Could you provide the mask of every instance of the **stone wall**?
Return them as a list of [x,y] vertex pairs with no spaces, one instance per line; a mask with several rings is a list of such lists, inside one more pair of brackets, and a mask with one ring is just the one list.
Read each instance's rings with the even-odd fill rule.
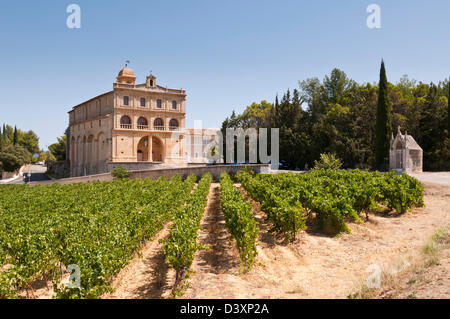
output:
[[[199,166],[172,168],[164,168],[130,171],[130,179],[139,178],[146,178],[155,179],[161,176],[165,176],[169,178],[177,174],[184,178],[191,174],[195,174],[199,177],[203,174],[208,172],[212,174],[214,180],[218,181],[221,173],[225,171],[230,174],[235,174],[241,170],[246,166],[250,166],[256,173],[270,173],[270,164],[255,164],[251,165],[221,165]],[[114,179],[109,172],[104,174],[100,174],[80,177],[67,178],[41,182],[30,182],[29,185],[42,184],[50,184],[56,182],[60,184],[65,184],[81,182],[102,181],[110,181]]]
[[129,171],[134,171],[147,170],[154,169],[163,168],[161,163],[155,162],[107,162],[106,165],[106,171],[109,172],[114,168],[118,166],[121,166],[125,168]]

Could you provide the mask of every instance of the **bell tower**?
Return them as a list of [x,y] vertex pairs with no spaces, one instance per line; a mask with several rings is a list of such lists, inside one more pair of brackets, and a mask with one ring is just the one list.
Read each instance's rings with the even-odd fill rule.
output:
[[152,71],[150,71],[150,75],[146,77],[146,86],[147,88],[151,88],[156,87],[156,78],[152,73]]

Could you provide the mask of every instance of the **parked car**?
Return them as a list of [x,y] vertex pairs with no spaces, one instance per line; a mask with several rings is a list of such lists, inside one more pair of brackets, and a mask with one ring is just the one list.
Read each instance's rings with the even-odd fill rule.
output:
[[280,170],[287,170],[289,168],[286,162],[287,161],[281,160],[280,159],[279,164],[278,166]]

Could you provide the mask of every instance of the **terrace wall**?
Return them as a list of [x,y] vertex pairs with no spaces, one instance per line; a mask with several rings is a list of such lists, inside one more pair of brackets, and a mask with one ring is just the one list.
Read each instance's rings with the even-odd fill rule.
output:
[[[251,165],[225,165],[197,166],[173,168],[166,168],[146,170],[138,170],[130,171],[130,179],[139,178],[146,178],[155,179],[161,176],[165,176],[169,178],[177,174],[184,178],[191,174],[194,174],[200,177],[203,174],[208,172],[212,174],[214,180],[218,181],[222,172],[226,172],[231,175],[235,174],[247,166],[251,167],[256,173],[270,173],[270,164],[255,164]],[[50,184],[54,183],[65,184],[82,182],[101,181],[110,181],[114,179],[110,173],[103,173],[105,174],[100,174],[78,177],[66,178],[40,182],[30,182],[29,185],[44,184]]]

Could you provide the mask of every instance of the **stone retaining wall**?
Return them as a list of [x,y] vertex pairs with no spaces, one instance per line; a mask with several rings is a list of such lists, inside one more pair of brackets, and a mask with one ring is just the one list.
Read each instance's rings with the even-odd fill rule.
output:
[[[207,172],[210,172],[215,180],[218,181],[221,173],[225,171],[230,174],[235,174],[241,170],[246,166],[249,166],[258,173],[270,173],[270,164],[255,164],[251,165],[220,165],[183,167],[173,168],[166,168],[146,170],[140,170],[130,171],[130,179],[139,178],[146,178],[155,179],[161,176],[165,176],[169,178],[177,174],[184,178],[191,174],[194,174],[200,177],[202,175]],[[110,173],[105,173],[103,174],[91,175],[87,176],[68,178],[39,182],[30,182],[29,185],[44,184],[50,184],[56,182],[60,184],[64,184],[81,182],[100,181],[107,181],[114,180]]]

